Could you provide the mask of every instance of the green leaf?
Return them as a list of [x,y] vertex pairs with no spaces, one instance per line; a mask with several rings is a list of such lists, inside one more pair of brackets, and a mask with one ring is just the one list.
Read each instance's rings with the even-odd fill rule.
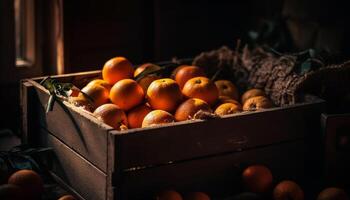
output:
[[48,113],[48,112],[53,110],[54,102],[55,104],[56,96],[54,95],[50,95],[46,109],[46,113]]

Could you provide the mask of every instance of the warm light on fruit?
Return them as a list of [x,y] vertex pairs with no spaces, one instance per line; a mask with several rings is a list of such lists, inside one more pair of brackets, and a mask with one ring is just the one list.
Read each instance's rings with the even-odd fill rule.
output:
[[238,104],[230,103],[225,103],[220,105],[216,108],[215,113],[216,114],[222,116],[226,115],[231,114],[237,113],[242,111],[242,107]]
[[148,113],[152,111],[152,110],[150,107],[150,106],[144,104],[139,106],[138,106],[130,110],[127,115],[129,127],[132,128],[138,128],[142,127],[142,123],[144,118]]
[[96,118],[114,128],[117,130],[121,130],[121,128],[123,125],[128,126],[127,116],[126,115],[122,109],[121,110],[118,106],[108,103],[110,104],[105,104],[99,107],[95,110],[93,114]]
[[273,194],[274,200],[303,200],[304,198],[304,193],[300,186],[294,182],[289,180],[287,180],[280,182],[274,189]]
[[272,102],[266,97],[262,96],[258,96],[250,98],[248,100],[247,99],[243,105],[243,110],[246,111],[253,111],[257,110],[262,109],[272,108],[273,106]]
[[187,81],[184,86],[182,90],[182,92],[186,97],[191,98],[197,98],[202,100],[208,103],[209,105],[213,105],[216,101],[219,93],[217,88],[215,84],[209,79],[205,77],[196,77]]
[[133,66],[132,65],[126,58],[122,57],[116,57],[107,61],[104,65],[102,71],[102,75],[103,79],[111,85],[112,85],[119,81],[120,80],[124,79],[133,78],[134,72]]
[[175,76],[175,80],[179,85],[180,89],[182,89],[187,81],[191,79],[191,78],[203,76],[204,77],[206,76],[203,69],[199,67],[195,66],[183,66],[177,70]]
[[247,167],[243,172],[242,175],[242,180],[245,187],[248,191],[256,193],[265,193],[269,192],[272,186],[273,178],[271,171],[265,166],[261,165],[255,165]]
[[84,98],[89,100],[90,102],[91,100],[94,107],[95,108],[96,108],[103,104],[107,103],[109,100],[109,90],[103,86],[98,84],[91,84],[86,86],[80,91],[84,92],[78,95],[78,97],[82,99]]
[[219,92],[219,96],[226,96],[231,98],[235,100],[237,100],[239,99],[239,95],[237,87],[230,81],[228,80],[219,80],[214,82],[217,87]]
[[246,90],[248,91],[244,92],[241,98],[241,103],[244,104],[246,100],[248,100],[250,98],[258,96],[266,96],[265,92],[263,90],[259,89],[249,89],[251,90]]
[[144,99],[144,93],[143,89],[139,86],[137,82],[131,79],[123,79],[114,84],[110,91],[110,95],[109,95],[111,102],[115,104],[120,108],[124,110],[128,110],[140,104],[141,104]]
[[209,105],[204,101],[200,99],[195,98],[191,98],[180,104],[175,113],[175,117],[176,121],[183,121],[187,120],[192,119],[197,112],[201,110],[201,111],[212,112],[212,111]]
[[142,123],[142,127],[147,127],[159,125],[166,124],[170,123],[175,122],[175,119],[173,115],[165,111],[161,110],[153,110],[145,116],[143,121]]

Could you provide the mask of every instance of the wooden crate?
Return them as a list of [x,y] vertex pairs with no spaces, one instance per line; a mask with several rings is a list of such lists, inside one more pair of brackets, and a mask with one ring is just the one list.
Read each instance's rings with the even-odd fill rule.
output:
[[[96,119],[89,113],[66,102],[55,103],[53,111],[45,113],[45,109],[49,98],[49,92],[39,84],[40,78],[23,80],[21,86],[21,94],[24,141],[36,145],[53,147],[55,153],[52,166],[52,172],[68,186],[85,199],[99,200],[128,199],[146,199],[159,190],[169,188],[175,188],[183,192],[190,191],[205,191],[216,197],[228,195],[240,189],[239,174],[243,167],[253,163],[263,163],[271,168],[277,180],[281,177],[297,179],[302,179],[305,167],[305,138],[320,137],[320,115],[324,110],[325,105],[324,101],[316,98],[306,98],[303,103],[285,107],[278,107],[262,111],[236,114],[206,121],[201,120],[180,122],[159,127],[153,127],[123,131],[117,131]],[[83,82],[100,75],[100,71],[62,75],[54,77],[63,82]]]

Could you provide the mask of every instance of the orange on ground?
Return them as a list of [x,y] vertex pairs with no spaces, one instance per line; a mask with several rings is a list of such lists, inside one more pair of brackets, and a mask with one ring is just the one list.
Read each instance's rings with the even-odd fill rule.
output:
[[162,110],[154,110],[150,112],[144,117],[142,124],[142,127],[146,127],[158,125],[170,123],[175,122],[175,120],[174,116],[167,112]]
[[251,192],[258,193],[265,193],[269,192],[272,186],[273,178],[271,171],[265,166],[261,165],[253,165],[248,167],[243,171],[242,176],[243,183],[246,188],[247,189]]
[[196,77],[187,81],[182,90],[182,92],[186,97],[191,98],[198,98],[205,101],[206,102],[210,105],[213,105],[216,101],[218,97],[218,90],[215,84],[209,79],[205,77]]
[[81,91],[83,93],[79,93],[78,97],[82,99],[86,99],[90,102],[91,102],[94,107],[95,108],[99,107],[99,106],[108,102],[109,102],[109,90],[102,86],[98,84],[92,84],[84,87]]
[[25,170],[20,170],[14,173],[9,177],[8,182],[9,184],[13,184],[19,186],[21,189],[24,195],[25,196],[30,199],[34,199],[39,198],[44,190],[43,181],[39,174],[32,170],[28,170],[24,169]]
[[171,112],[175,110],[180,102],[182,101],[182,94],[177,83],[173,80],[168,78],[163,78],[165,79],[161,79],[153,81],[148,88],[146,97],[150,105],[153,109],[157,109],[166,111]]
[[102,105],[95,110],[94,113],[93,113],[96,118],[114,128],[117,130],[121,130],[121,129],[123,125],[128,126],[127,116],[126,115],[124,111],[114,104],[109,103],[107,104]]
[[210,197],[206,194],[202,192],[193,192],[191,193],[187,195],[186,195],[184,199],[187,200],[210,200]]
[[234,114],[235,113],[240,112],[242,111],[242,107],[238,104],[230,103],[225,103],[220,105],[216,108],[215,113],[216,114],[222,116],[230,114]]
[[175,81],[179,84],[180,89],[182,89],[186,82],[190,79],[196,77],[200,77],[200,76],[204,77],[207,75],[203,72],[205,71],[201,68],[196,66],[184,66],[180,68],[176,71],[175,77]]
[[144,94],[143,90],[139,84],[135,81],[131,79],[123,79],[114,84],[110,91],[110,95],[109,96],[110,100],[120,108],[124,110],[128,110],[138,105],[142,102],[144,98]]
[[175,116],[176,121],[183,121],[187,120],[192,119],[197,112],[201,110],[204,111],[208,112],[212,112],[212,111],[209,105],[204,101],[200,99],[195,98],[191,98],[180,104],[178,108],[177,108],[174,116]]
[[101,79],[95,79],[91,81],[86,85],[88,86],[95,85],[95,84],[105,87],[109,92],[110,90],[112,86],[113,85],[111,85],[107,82]]
[[293,200],[303,200],[304,198],[304,193],[300,186],[294,182],[289,180],[286,180],[281,182],[274,188],[273,194],[274,200],[286,200],[284,199]]
[[65,195],[61,197],[57,200],[76,200],[76,198],[71,195]]
[[183,199],[180,193],[177,192],[173,190],[164,190],[166,191],[159,192],[156,197],[156,200],[183,200]]
[[243,94],[241,97],[241,103],[244,104],[246,100],[248,100],[250,98],[258,96],[266,96],[265,92],[263,90],[259,89],[251,89],[249,90],[248,90],[244,93]]
[[24,199],[22,195],[25,195],[23,194],[22,194],[22,190],[19,186],[11,184],[4,184],[0,185],[0,199],[3,200],[22,200]]
[[112,85],[119,81],[120,80],[125,79],[132,78],[134,74],[134,70],[132,65],[126,58],[122,57],[116,57],[107,61],[104,65],[102,71],[102,76],[105,81]]
[[231,98],[235,100],[237,100],[239,99],[239,95],[237,87],[230,81],[228,80],[217,80],[219,81],[215,81],[215,85],[216,85],[219,91],[219,96],[226,96]]
[[255,96],[257,97],[248,98],[250,99],[246,100],[243,106],[243,110],[246,111],[252,111],[261,109],[265,109],[273,107],[273,105],[271,101],[266,97],[262,96]]
[[317,198],[317,200],[349,200],[349,198],[345,191],[342,189],[334,187],[329,187],[331,188],[327,188],[320,192]]
[[138,128],[142,127],[142,123],[144,118],[148,113],[152,111],[152,109],[147,105],[143,104],[143,105],[138,106],[130,110],[127,115],[129,127],[132,128]]

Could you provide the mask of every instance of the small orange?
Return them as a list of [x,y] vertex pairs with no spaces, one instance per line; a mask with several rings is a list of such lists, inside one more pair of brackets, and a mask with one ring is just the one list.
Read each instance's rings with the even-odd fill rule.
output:
[[265,166],[261,165],[253,165],[248,167],[243,171],[242,176],[243,183],[246,188],[251,192],[258,193],[268,193],[272,186],[273,178],[271,171]]
[[140,128],[142,125],[143,120],[146,115],[153,110],[147,105],[145,104],[142,105],[138,106],[130,110],[127,115],[129,127],[132,128]]
[[156,196],[156,200],[181,200],[183,199],[181,195],[181,194],[176,191],[172,190],[164,190],[166,191],[159,192]]
[[65,195],[61,197],[57,200],[78,200],[76,198],[71,195]]
[[19,186],[27,198],[32,199],[39,199],[39,198],[44,190],[43,181],[39,174],[32,170],[23,169],[25,170],[20,170],[11,175],[8,181],[9,184],[13,184]]
[[144,98],[144,94],[143,89],[139,86],[137,82],[131,79],[123,79],[114,84],[110,91],[110,95],[109,96],[111,101],[115,104],[120,108],[124,110],[128,110],[138,105],[142,102]]
[[84,99],[84,98],[90,101],[92,100],[92,105],[93,103],[94,108],[96,108],[103,104],[107,103],[109,100],[109,93],[108,89],[107,89],[101,85],[97,84],[91,84],[86,86],[80,91],[84,93],[79,93],[78,97],[82,99]]
[[124,111],[114,104],[109,103],[107,104],[102,105],[95,110],[93,114],[96,118],[114,128],[117,130],[121,130],[122,125],[127,126],[128,126],[127,116],[126,115]]
[[274,189],[273,194],[274,200],[283,200],[287,199],[294,200],[303,200],[304,198],[304,193],[300,186],[294,182],[289,180],[287,180],[280,182]]
[[113,85],[111,85],[107,82],[101,79],[95,79],[91,81],[86,85],[89,86],[97,84],[100,85],[104,87],[109,91],[110,91],[110,90],[112,86]]
[[206,194],[202,192],[193,192],[191,193],[187,195],[186,195],[184,199],[187,200],[210,200],[211,198]]
[[248,90],[244,93],[243,94],[241,97],[241,103],[244,104],[246,100],[247,100],[252,97],[261,96],[266,96],[265,92],[263,90],[259,89],[251,89],[249,90]]
[[120,80],[125,79],[132,78],[134,74],[134,70],[132,65],[126,58],[122,57],[116,57],[107,61],[104,65],[102,71],[102,75],[103,79],[111,85],[112,85],[119,81]]
[[134,77],[138,76],[141,73],[145,70],[147,69],[148,70],[157,70],[161,69],[161,67],[157,65],[150,63],[147,63],[143,64],[136,68],[136,70],[134,72]]
[[[161,77],[155,74],[152,74],[145,76],[137,81],[139,85],[143,88],[144,92],[146,93],[149,86],[153,81],[161,78]],[[145,70],[148,69],[153,70],[157,70],[161,69],[160,66],[150,63],[145,63],[137,68],[134,73],[134,77],[135,77],[141,73]]]
[[205,77],[196,77],[187,81],[184,86],[182,90],[182,93],[189,98],[198,98],[205,101],[210,105],[213,105],[216,101],[218,97],[218,90],[215,84],[209,79]]
[[175,77],[175,81],[179,84],[181,90],[185,84],[188,80],[192,78],[197,77],[203,76],[204,77],[206,76],[203,69],[199,67],[195,66],[184,66],[180,68],[176,71]]
[[184,121],[193,118],[196,113],[201,110],[203,111],[212,112],[212,111],[209,105],[204,101],[200,99],[195,98],[191,98],[180,104],[175,113],[175,117],[176,121]]
[[331,188],[327,188],[320,192],[317,198],[317,200],[349,200],[349,198],[345,191],[343,189],[334,187],[329,187]]
[[256,97],[252,97],[246,100],[243,106],[243,110],[246,111],[252,111],[261,109],[265,109],[273,107],[273,105],[272,103],[267,97],[263,96],[254,96]]
[[222,116],[226,115],[231,114],[237,113],[242,111],[242,107],[238,104],[230,103],[225,103],[220,105],[216,108],[215,113],[216,114]]
[[175,120],[174,116],[167,112],[162,110],[154,110],[150,112],[144,117],[142,124],[142,127],[146,127],[158,125],[170,123],[174,122]]
[[87,111],[92,112],[94,111],[95,107],[93,104],[93,102],[88,100],[88,98],[83,95],[82,95],[75,97],[71,97],[69,98],[69,102],[75,106],[78,107],[82,108]]
[[163,78],[165,79],[161,79],[153,81],[148,88],[146,97],[150,105],[153,109],[158,109],[170,112],[174,111],[177,107],[177,106],[182,100],[182,94],[177,83],[173,80],[168,78]]
[[238,90],[237,88],[231,81],[227,80],[217,80],[219,81],[215,81],[215,85],[216,85],[219,91],[219,96],[227,96],[235,100],[238,100],[239,96]]

